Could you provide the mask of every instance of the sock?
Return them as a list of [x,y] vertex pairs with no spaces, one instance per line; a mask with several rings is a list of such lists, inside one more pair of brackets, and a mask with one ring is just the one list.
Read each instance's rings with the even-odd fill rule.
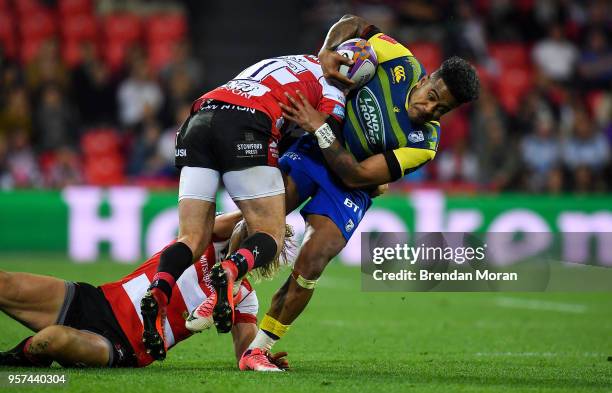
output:
[[35,355],[29,353],[29,349],[32,341],[32,336],[26,338],[9,351],[0,353],[0,364],[5,365],[21,367],[50,367],[52,363],[51,359],[46,358]]
[[275,257],[277,250],[276,242],[273,237],[263,232],[257,232],[246,238],[241,244],[241,248],[234,253],[229,259],[231,261],[236,265],[238,272],[237,277],[241,277],[254,268],[262,267],[268,265]]
[[266,314],[260,324],[260,328],[253,342],[249,345],[249,349],[256,348],[262,348],[267,350],[271,350],[272,346],[281,338],[285,335],[291,325],[285,325],[281,323],[274,318]]
[[185,244],[181,242],[176,242],[164,250],[161,255],[157,273],[154,278],[150,288],[157,287],[163,291],[169,302],[175,282],[180,276],[193,262],[193,254],[190,248]]
[[270,351],[272,347],[278,340],[278,338],[275,339],[269,336],[267,332],[266,332],[261,329],[259,329],[255,338],[248,348],[249,349],[259,348],[264,349]]
[[157,289],[161,290],[162,294],[165,298],[166,304],[169,304],[170,298],[175,281],[173,277],[169,273],[161,272],[157,272],[153,277],[153,279],[149,289]]
[[235,279],[243,277],[253,268],[254,264],[254,257],[250,250],[242,248],[235,252],[229,257],[227,261],[222,262],[223,267],[230,270],[233,275]]

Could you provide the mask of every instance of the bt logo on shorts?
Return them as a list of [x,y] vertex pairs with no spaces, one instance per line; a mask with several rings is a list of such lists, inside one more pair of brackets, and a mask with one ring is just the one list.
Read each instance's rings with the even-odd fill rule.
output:
[[175,149],[175,157],[185,157],[187,156],[187,152],[186,149],[182,148],[184,149]]
[[358,212],[360,208],[359,207],[356,203],[352,201],[348,198],[346,198],[344,202],[344,205],[348,207],[354,211],[356,213]]

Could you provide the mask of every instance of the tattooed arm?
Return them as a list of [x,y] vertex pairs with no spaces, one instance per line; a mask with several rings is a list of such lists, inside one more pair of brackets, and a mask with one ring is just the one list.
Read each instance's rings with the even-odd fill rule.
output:
[[[319,142],[323,155],[329,166],[348,188],[362,188],[381,185],[397,179],[402,176],[401,170],[392,151],[374,155],[359,163],[352,154],[343,148],[330,130],[325,143]],[[327,115],[318,111],[310,105],[306,98],[297,90],[298,99],[286,94],[291,106],[280,103],[285,118],[296,123],[306,131],[315,134],[319,140],[317,133],[326,123]]]
[[329,147],[321,149],[325,159],[330,167],[348,188],[363,188],[371,186],[376,186],[389,183],[393,180],[390,169],[384,154],[377,154],[368,158],[364,161],[358,162],[353,155],[345,149],[335,140]]

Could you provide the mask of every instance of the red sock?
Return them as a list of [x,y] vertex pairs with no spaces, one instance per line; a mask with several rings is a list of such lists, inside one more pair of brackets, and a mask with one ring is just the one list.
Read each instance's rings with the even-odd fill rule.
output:
[[34,365],[37,366],[47,366],[49,362],[49,360],[37,355],[30,353],[30,349],[33,337],[30,337],[25,343],[23,347],[23,353],[26,359]]
[[237,253],[241,254],[245,259],[247,263],[248,269],[247,271],[251,271],[253,268],[255,262],[255,258],[253,254],[250,250],[245,248],[240,248],[242,249],[237,250]]
[[29,354],[29,351],[33,337],[34,336],[30,337],[29,337],[25,343],[24,342],[23,351],[24,355],[29,356],[34,356]]
[[174,278],[170,273],[164,272],[157,272],[153,277],[153,281],[159,280],[163,280],[167,282],[168,283],[170,287],[174,287],[175,283],[175,279]]
[[227,260],[223,262],[222,261],[221,265],[223,268],[230,271],[232,275],[234,280],[238,277],[238,268],[234,262],[230,260]]
[[243,276],[253,269],[255,262],[255,258],[253,254],[250,250],[245,248],[241,248],[234,253],[228,260],[222,262],[222,266],[230,271],[233,275],[235,279]]
[[153,286],[152,290],[158,289],[164,298],[165,304],[168,304],[172,293],[172,290],[175,284],[175,280],[173,276],[169,273],[165,272],[157,272],[153,278]]

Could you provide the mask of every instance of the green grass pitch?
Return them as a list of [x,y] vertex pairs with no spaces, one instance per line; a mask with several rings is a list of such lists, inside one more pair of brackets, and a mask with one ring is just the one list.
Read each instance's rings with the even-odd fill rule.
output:
[[[612,294],[607,293],[523,293],[361,293],[359,270],[342,266],[335,262],[328,268],[308,308],[275,349],[288,351],[292,371],[280,374],[241,373],[237,371],[229,337],[211,331],[200,334],[180,344],[170,352],[167,360],[144,369],[115,369],[65,370],[70,381],[66,387],[45,387],[44,391],[62,391],[95,393],[144,392],[250,392],[445,392],[612,392],[612,362],[606,360],[612,353]],[[133,269],[134,265],[119,265],[104,261],[89,265],[70,264],[59,258],[32,258],[0,256],[0,269],[33,272],[97,284],[117,278]],[[6,349],[26,335],[28,330],[0,314],[0,348]],[[272,293],[289,274],[285,270],[275,281],[259,283],[256,287],[260,302],[260,317],[267,310]],[[44,389],[27,387],[9,388],[0,386],[0,391],[26,392]]]

